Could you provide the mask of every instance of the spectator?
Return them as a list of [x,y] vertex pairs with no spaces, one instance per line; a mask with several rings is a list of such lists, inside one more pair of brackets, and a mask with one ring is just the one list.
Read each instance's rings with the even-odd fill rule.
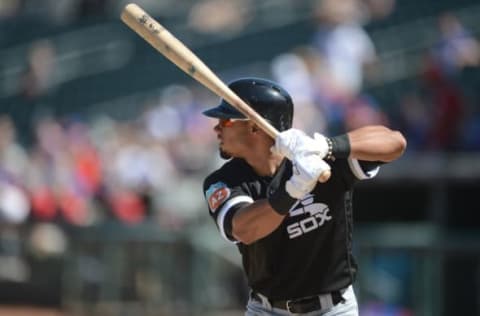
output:
[[6,176],[14,180],[15,182],[20,183],[25,177],[29,161],[29,160],[26,150],[17,141],[17,132],[10,117],[8,116],[0,116],[0,164],[2,172],[6,174]]
[[376,53],[374,45],[372,41],[367,33],[360,24],[360,17],[361,15],[360,4],[357,0],[347,0],[339,2],[332,0],[320,0],[316,9],[318,26],[313,41],[314,48],[317,48],[331,76],[331,79],[339,89],[343,90],[346,94],[357,94],[362,88],[364,76],[364,69],[368,64],[373,64],[376,59]]
[[467,66],[478,66],[480,62],[480,43],[473,37],[471,33],[461,22],[455,15],[449,12],[445,12],[438,17],[438,24],[439,38],[431,50],[432,63],[432,67],[437,67],[439,72],[445,76],[456,76],[460,70]]
[[454,14],[446,12],[438,16],[439,39],[427,55],[423,77],[425,88],[431,107],[431,127],[428,137],[428,148],[432,150],[445,150],[449,151],[461,149],[462,139],[462,130],[466,117],[468,106],[466,98],[459,82],[461,70],[465,67],[478,65],[480,61],[480,45]]
[[21,79],[20,86],[21,94],[28,100],[35,99],[47,94],[51,91],[55,84],[56,54],[56,50],[53,43],[49,40],[40,40],[33,43],[30,48],[28,58],[28,65],[26,70]]

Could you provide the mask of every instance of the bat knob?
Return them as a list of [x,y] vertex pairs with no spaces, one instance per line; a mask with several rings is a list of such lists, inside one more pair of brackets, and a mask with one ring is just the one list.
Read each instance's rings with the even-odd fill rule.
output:
[[324,183],[329,180],[329,179],[331,175],[331,171],[329,170],[325,170],[320,176],[318,180],[319,180],[320,183]]

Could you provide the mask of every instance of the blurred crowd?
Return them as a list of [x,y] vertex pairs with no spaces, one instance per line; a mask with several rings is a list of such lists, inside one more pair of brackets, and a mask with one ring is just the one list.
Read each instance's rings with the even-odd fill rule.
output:
[[[215,135],[212,131],[215,122],[201,116],[201,110],[219,101],[206,96],[196,83],[191,86],[173,84],[163,89],[161,95],[130,106],[144,109],[139,115],[128,120],[118,120],[101,113],[90,119],[75,115],[57,117],[46,114],[37,116],[32,128],[34,139],[28,146],[18,140],[18,129],[11,117],[5,115],[0,118],[0,220],[6,233],[10,227],[25,223],[37,224],[31,232],[33,246],[46,252],[62,252],[65,248],[60,227],[86,227],[110,220],[132,225],[147,221],[156,223],[164,229],[178,230],[202,220],[206,214],[200,185],[205,174],[220,165]],[[269,66],[269,76],[285,87],[291,94],[296,105],[295,126],[309,133],[317,131],[332,135],[368,124],[383,124],[403,130],[409,142],[409,151],[480,151],[480,117],[478,93],[472,97],[461,84],[461,76],[467,70],[478,71],[480,56],[479,42],[454,14],[446,13],[438,17],[438,39],[429,51],[424,51],[423,62],[418,70],[417,89],[409,91],[400,97],[397,104],[379,104],[367,87],[378,78],[381,66],[376,46],[363,26],[371,20],[387,18],[395,8],[395,1],[319,0],[314,16],[317,29],[310,42],[274,57]],[[31,50],[28,69],[23,78],[21,92],[25,98],[34,99],[46,93],[56,85],[50,79],[54,65],[51,47],[43,41]],[[1,1],[0,12],[12,14],[21,7],[34,9],[33,1]],[[104,10],[107,1],[72,1],[61,3],[80,4],[89,10]],[[205,25],[193,19],[206,30],[212,30],[213,25]],[[212,1],[201,1],[205,6]]]

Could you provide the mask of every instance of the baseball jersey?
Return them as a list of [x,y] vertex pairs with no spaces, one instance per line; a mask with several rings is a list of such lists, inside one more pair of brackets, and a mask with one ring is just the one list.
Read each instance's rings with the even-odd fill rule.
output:
[[221,235],[226,239],[236,244],[242,256],[242,263],[250,288],[274,300],[294,299],[327,293],[344,288],[353,282],[357,269],[352,253],[352,230],[353,226],[352,205],[352,188],[356,181],[374,177],[378,171],[380,164],[352,159],[338,159],[329,162],[333,176],[326,183],[318,183],[312,192],[296,202],[280,225],[267,236],[249,245],[237,241],[232,235],[232,219],[236,211],[247,204],[267,197],[267,188],[272,181],[277,181],[284,167],[286,172],[291,172],[291,162],[285,159],[274,177],[258,176],[244,160],[234,158],[212,173],[206,178],[203,185],[205,197],[208,203],[209,213],[215,222]]

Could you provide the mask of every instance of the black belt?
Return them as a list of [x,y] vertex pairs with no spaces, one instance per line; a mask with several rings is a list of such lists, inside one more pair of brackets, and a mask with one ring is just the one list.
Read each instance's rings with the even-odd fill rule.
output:
[[[345,301],[342,295],[342,291],[333,291],[333,292],[316,296],[309,297],[291,300],[273,300],[267,299],[272,307],[281,309],[289,311],[291,313],[308,313],[314,311],[326,309],[330,308],[336,305],[341,302]],[[251,295],[252,299],[262,302],[262,296],[252,290]]]

